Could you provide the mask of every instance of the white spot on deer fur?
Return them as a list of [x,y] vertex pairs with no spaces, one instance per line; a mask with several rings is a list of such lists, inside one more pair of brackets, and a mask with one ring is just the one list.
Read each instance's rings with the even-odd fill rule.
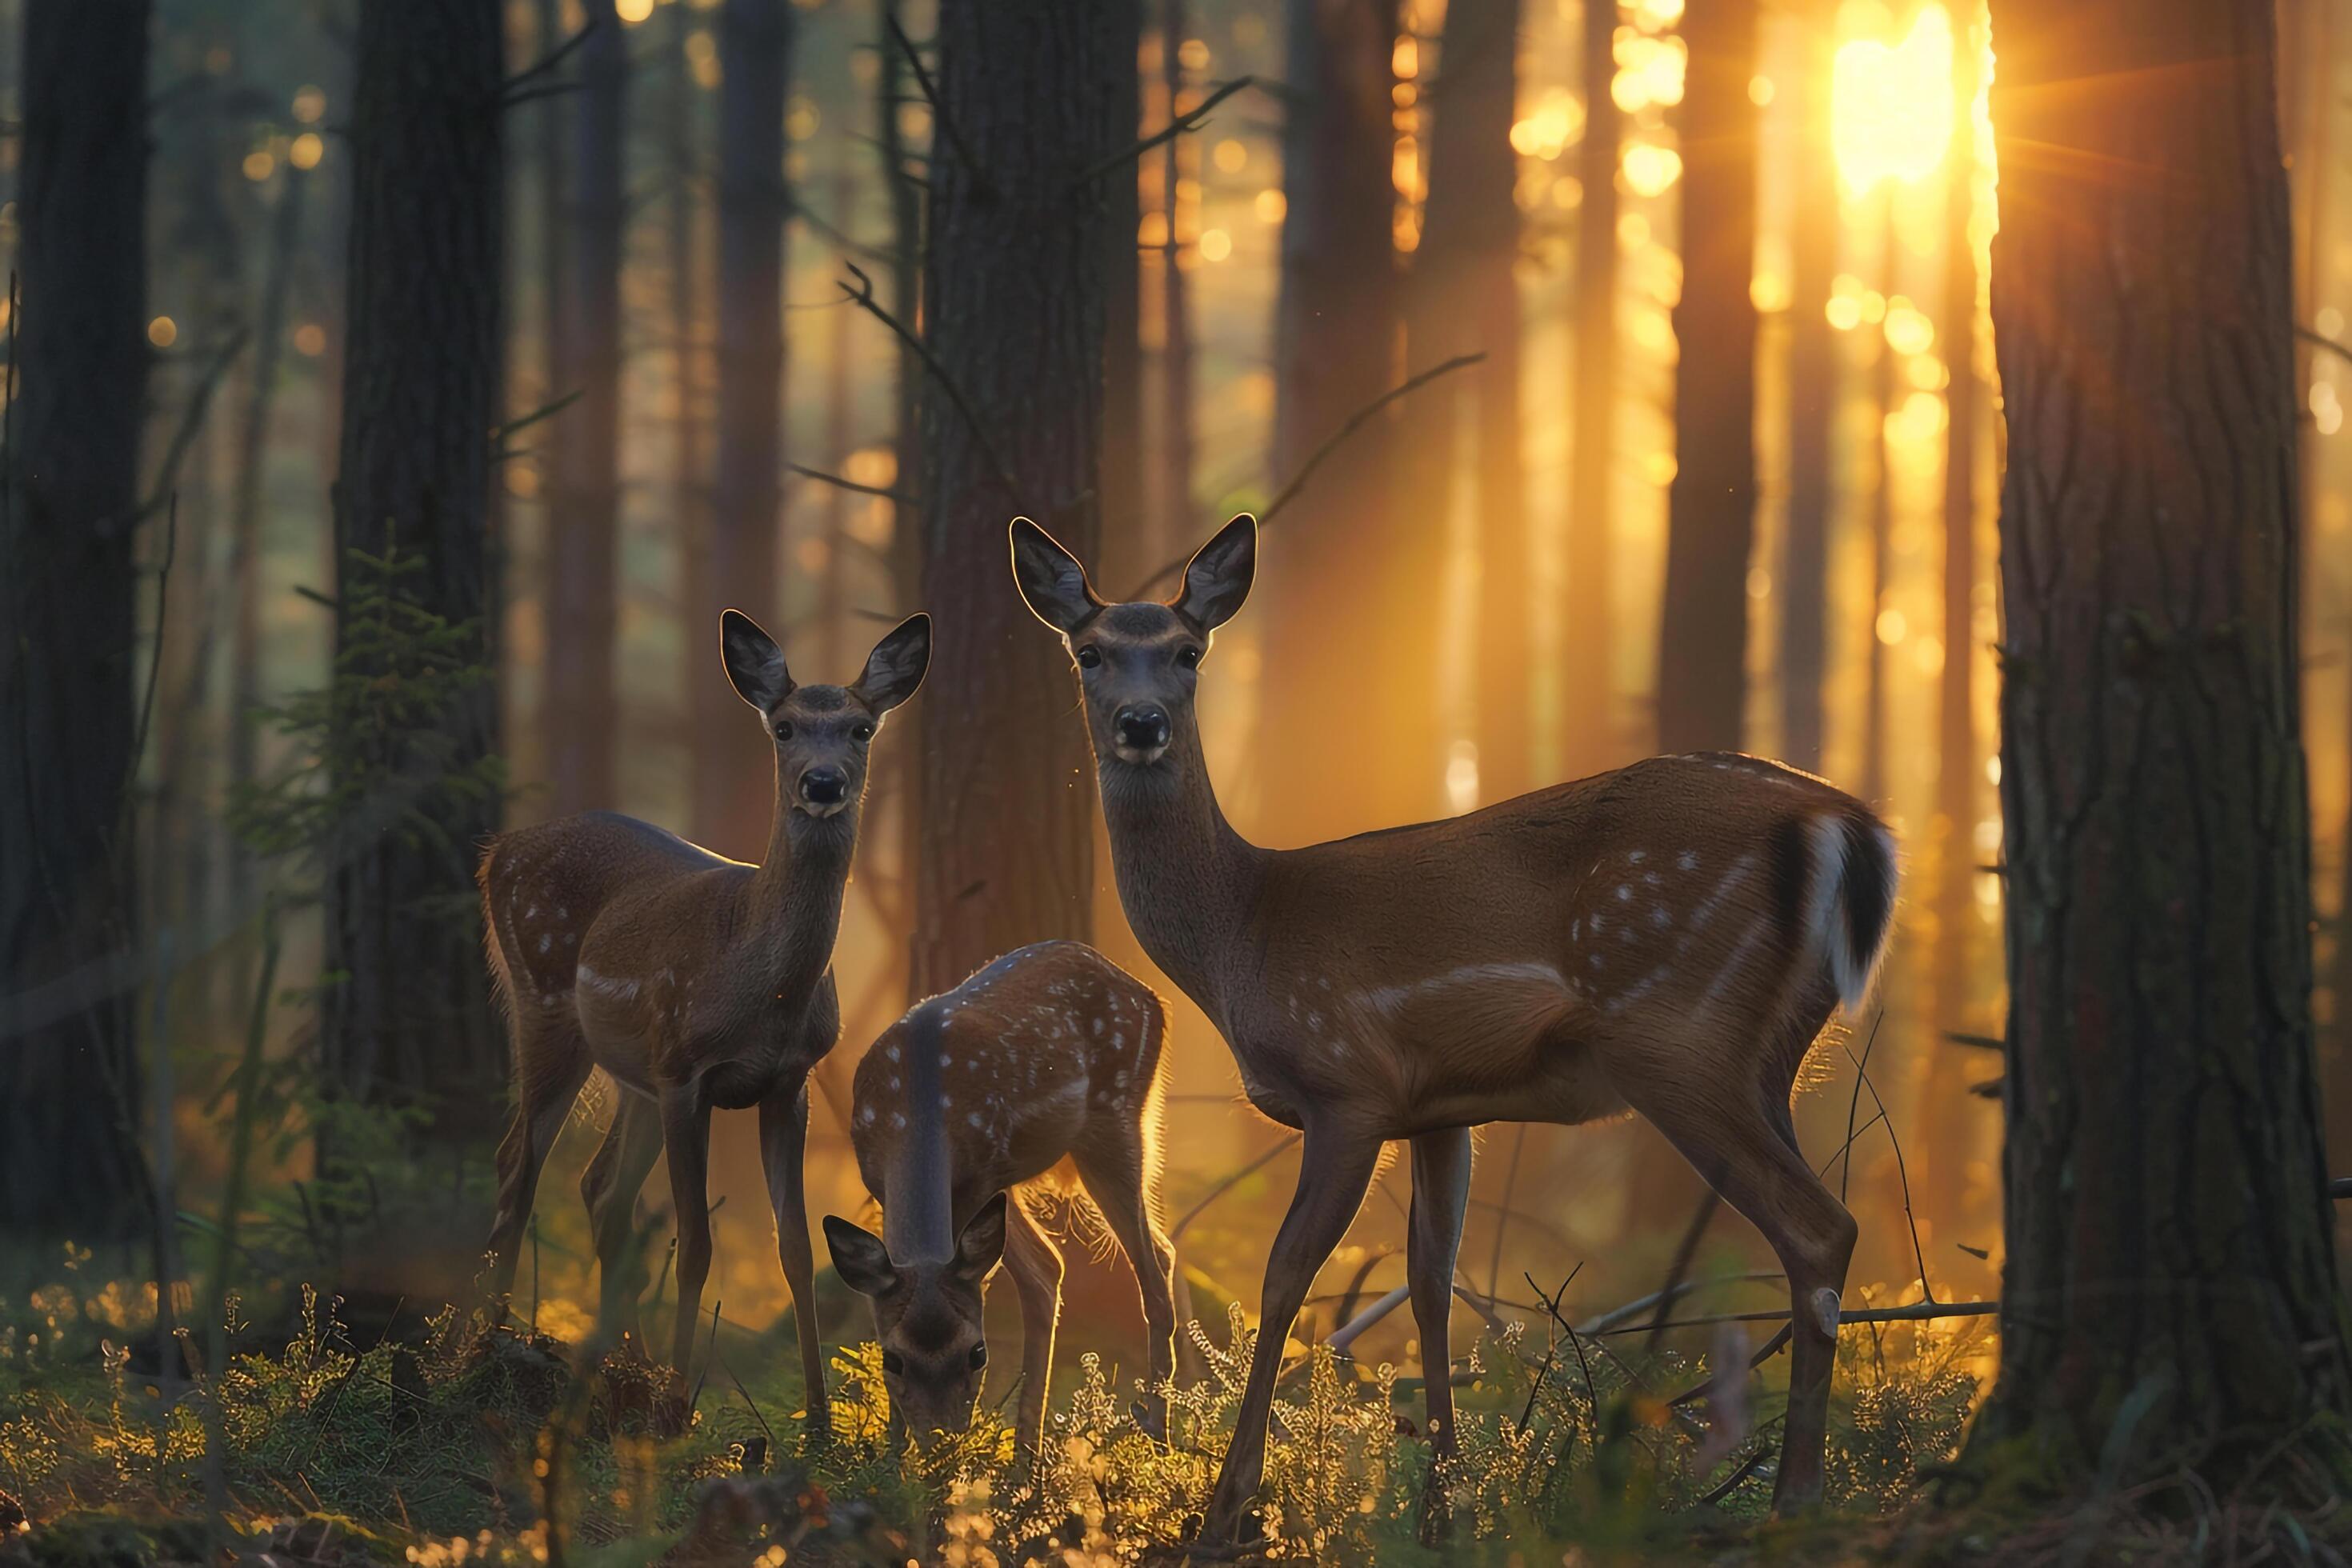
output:
[[894,1091],[901,1089],[901,1079],[897,1076],[892,1076],[888,1081],[888,1088]]
[[557,913],[557,920],[568,920],[569,916],[568,907],[559,907]]
[[1696,869],[1698,864],[1698,857],[1694,850],[1685,849],[1677,858],[1677,868],[1685,872]]
[[1098,1016],[1092,1020],[1092,1033],[1097,1037],[1100,1037],[1104,1032],[1105,1026],[1105,1020]]
[[1118,1031],[1113,1031],[1110,1039],[1110,1046],[1113,1050],[1119,1050],[1124,1048],[1125,1044],[1123,1033]]
[[940,1065],[943,1069],[952,1066],[952,1057],[944,1053],[940,1058]]
[[1640,849],[1635,849],[1629,852],[1627,858],[1629,863],[1639,864],[1645,858],[1646,851]]
[[1613,1014],[1622,1012],[1627,1007],[1639,1001],[1656,986],[1669,972],[1670,965],[1660,965],[1634,984],[1609,1000],[1606,1005],[1607,1010]]
[[887,1060],[894,1062],[899,1060],[899,1048],[894,1045],[886,1047],[885,1056]]
[[1615,895],[1619,901],[1623,902],[1630,901],[1632,895],[1632,889],[1630,884],[1620,884],[1616,889]]
[[871,1123],[876,1120],[877,1114],[875,1108],[870,1105],[863,1109],[860,1119],[866,1123]]
[[1603,955],[1596,951],[1591,956],[1589,962],[1591,967],[1596,971],[1601,969],[1603,965]]
[[1672,915],[1666,906],[1662,904],[1654,908],[1651,917],[1652,924],[1661,930],[1668,929],[1672,922]]
[[534,903],[530,906],[525,912],[524,918],[528,919],[535,917],[538,911],[538,906]]
[[907,1118],[902,1112],[893,1112],[891,1119],[893,1126],[902,1128],[907,1125]]
[[1604,928],[1605,921],[1602,913],[1596,911],[1591,917],[1591,925],[1592,931],[1597,937]]
[[978,1111],[968,1114],[968,1123],[971,1126],[977,1128],[982,1125],[982,1117]]
[[1840,1318],[1841,1303],[1837,1291],[1823,1287],[1813,1293],[1811,1304],[1816,1321],[1824,1336],[1832,1339],[1836,1338]]
[[541,934],[538,945],[538,951],[542,953],[548,952],[551,945],[551,937],[546,934]]
[[1654,872],[1644,873],[1643,879],[1646,885],[1654,887],[1661,885],[1663,879],[1658,873]]

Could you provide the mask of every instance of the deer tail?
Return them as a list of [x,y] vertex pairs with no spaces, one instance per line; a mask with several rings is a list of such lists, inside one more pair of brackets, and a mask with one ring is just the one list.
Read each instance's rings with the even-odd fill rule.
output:
[[1896,846],[1891,831],[1858,802],[1837,813],[1815,817],[1807,825],[1811,872],[1805,923],[1809,938],[1827,966],[1847,1016],[1857,1016],[1868,998],[1888,942],[1899,879]]

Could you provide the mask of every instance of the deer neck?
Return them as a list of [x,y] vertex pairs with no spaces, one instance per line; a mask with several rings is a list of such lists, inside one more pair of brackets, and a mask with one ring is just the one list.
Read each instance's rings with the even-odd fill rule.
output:
[[1157,766],[1139,767],[1098,755],[1097,774],[1115,876],[1124,911],[1144,951],[1168,976],[1215,1016],[1217,979],[1223,953],[1242,932],[1256,901],[1269,852],[1246,841],[1230,826],[1216,798],[1196,733],[1187,733]]
[[953,1176],[941,1068],[945,1046],[944,1012],[937,1001],[920,1006],[909,1018],[905,1032],[906,1131],[896,1146],[886,1177],[884,1242],[890,1259],[903,1266],[940,1265],[954,1258],[957,1244],[953,1213]]
[[787,1000],[808,995],[828,966],[837,934],[857,833],[859,802],[828,818],[817,819],[792,806],[780,784],[768,848],[762,862],[745,885],[738,927],[746,947],[761,956],[777,996]]

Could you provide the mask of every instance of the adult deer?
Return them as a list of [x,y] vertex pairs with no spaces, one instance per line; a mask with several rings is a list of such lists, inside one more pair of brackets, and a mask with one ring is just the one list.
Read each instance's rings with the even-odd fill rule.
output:
[[916,692],[929,661],[929,619],[916,614],[880,639],[854,685],[795,684],[780,647],[749,617],[730,608],[720,618],[724,667],[775,746],[775,796],[768,849],[759,866],[736,863],[635,818],[601,811],[499,836],[479,867],[490,967],[509,1016],[515,1097],[512,1122],[497,1155],[501,1187],[490,1241],[492,1292],[508,1292],[542,1163],[592,1068],[603,1068],[622,1089],[616,1117],[585,1174],[606,1318],[632,1308],[636,1291],[625,1268],[634,1201],[657,1154],[667,1152],[675,1211],[678,1303],[671,1363],[687,1373],[711,1251],[706,1175],[711,1110],[755,1107],[782,1270],[790,1285],[814,1431],[824,1431],[826,1403],[803,1186],[808,1073],[836,1041],[840,1016],[830,966],[866,781],[868,747],[887,714]]
[[1646,1117],[1770,1240],[1789,1278],[1796,1333],[1776,1502],[1789,1506],[1817,1497],[1840,1297],[1856,1226],[1798,1152],[1789,1093],[1802,1059],[1836,1005],[1859,1006],[1885,942],[1897,879],[1892,836],[1861,803],[1805,774],[1734,753],[1655,759],[1444,820],[1281,852],[1246,843],[1227,823],[1210,784],[1193,707],[1197,672],[1215,629],[1240,610],[1254,578],[1256,527],[1244,513],[1194,554],[1172,601],[1106,604],[1080,562],[1025,518],[1010,526],[1013,574],[1032,611],[1064,637],[1076,668],[1122,906],[1147,954],[1218,1025],[1255,1107],[1305,1133],[1300,1181],[1270,1253],[1257,1345],[1233,1438],[1205,1515],[1204,1540],[1233,1541],[1262,1476],[1266,1420],[1285,1336],[1314,1278],[1360,1207],[1384,1140],[1410,1142],[1413,1192],[1408,1242],[1408,1280],[1426,1363],[1429,1428],[1439,1458],[1454,1452],[1453,1402],[1445,1371],[1452,1281],[1471,1170],[1471,1127],[1497,1119],[1581,1123],[1631,1108]]
[[1024,1453],[1037,1452],[1046,1407],[1063,1268],[1061,1252],[1010,1190],[1043,1175],[1066,1154],[1139,1281],[1147,1329],[1149,1381],[1139,1416],[1147,1431],[1165,1435],[1164,1384],[1173,1373],[1172,1248],[1156,1221],[1160,1055],[1166,1030],[1164,1006],[1150,988],[1085,943],[1059,940],[1022,948],[992,963],[949,993],[917,1005],[860,1060],[853,1092],[852,1137],[862,1176],[884,1209],[885,1237],[828,1215],[824,1230],[837,1272],[872,1304],[895,1427],[903,1432],[960,1431],[970,1423],[987,1357],[982,1321],[983,1283],[1002,1254],[1018,1290],[1024,1321],[1023,1392],[1015,1432]]

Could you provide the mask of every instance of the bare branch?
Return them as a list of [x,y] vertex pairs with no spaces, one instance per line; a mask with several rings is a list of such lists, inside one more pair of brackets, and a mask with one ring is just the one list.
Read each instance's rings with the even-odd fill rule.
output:
[[884,323],[916,353],[927,370],[947,394],[1009,496],[1018,492],[1009,470],[969,400],[926,344],[875,299],[871,278],[854,263],[843,263],[857,280],[856,288],[845,282],[839,285],[849,300]]
[[600,21],[593,16],[581,29],[533,64],[509,77],[501,87],[501,100],[509,105],[521,100],[515,90],[535,79],[552,73],[593,34]]
[[[1456,356],[1407,379],[1357,412],[1313,452],[1257,517],[1262,529],[1293,500],[1317,468],[1339,446],[1382,410],[1442,376],[1486,360],[1486,353],[1480,352]],[[1172,579],[1184,569],[1190,556],[1180,556],[1161,567],[1129,594],[1131,600],[1144,597],[1161,583]]]
[[919,498],[911,492],[860,483],[837,475],[815,469],[794,462],[787,461],[786,467],[802,477],[847,491],[883,498],[908,506],[919,506]]
[[1080,189],[1124,164],[1129,164],[1181,134],[1200,129],[1209,112],[1229,97],[1253,85],[1255,79],[1246,75],[1227,82],[1190,110],[1172,120],[1167,127],[1089,167],[1074,182]]
[[1298,1143],[1304,1134],[1291,1132],[1256,1157],[1223,1179],[1177,1221],[1168,1233],[1171,1246],[1204,1210],[1251,1174]]
[[982,171],[944,105],[940,93],[911,39],[908,37],[894,13],[886,13],[884,22],[908,61],[931,109],[940,130],[982,195],[992,199],[995,189]]
[[[1875,1324],[1992,1315],[1998,1312],[2000,1303],[1997,1300],[1939,1302],[1930,1300],[1901,1307],[1840,1312],[1840,1327],[1849,1324]],[[1676,1321],[1664,1325],[1670,1329],[1754,1322],[1785,1322],[1790,1318],[1787,1310],[1721,1314]],[[1649,1331],[1647,1323],[1586,1331],[1611,1334]]]

